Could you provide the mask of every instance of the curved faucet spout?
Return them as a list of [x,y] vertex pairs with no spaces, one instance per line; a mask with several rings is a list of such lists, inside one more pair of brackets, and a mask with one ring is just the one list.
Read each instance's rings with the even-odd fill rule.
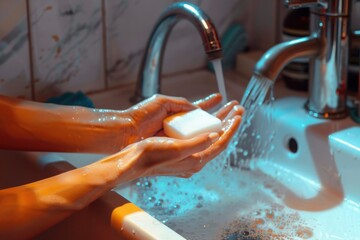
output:
[[270,48],[260,59],[255,66],[254,73],[262,76],[274,81],[276,80],[279,74],[286,65],[292,60],[299,57],[314,57],[321,53],[321,43],[319,39],[315,37],[305,37],[298,39],[281,43]]
[[196,28],[201,36],[206,54],[210,60],[216,59],[221,57],[221,45],[214,25],[208,16],[196,5],[189,3],[180,2],[173,4],[164,11],[157,22],[154,28],[147,44],[136,87],[135,96],[130,99],[131,102],[137,102],[152,96],[152,95],[160,92],[160,79],[162,60],[166,42],[169,35],[176,23],[183,19],[189,20]]

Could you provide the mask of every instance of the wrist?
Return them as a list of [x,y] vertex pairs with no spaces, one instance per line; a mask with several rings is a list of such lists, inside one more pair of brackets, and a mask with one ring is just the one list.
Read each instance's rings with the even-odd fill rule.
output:
[[141,177],[143,176],[143,173],[141,164],[141,160],[143,153],[142,149],[138,147],[138,144],[131,144],[121,151],[115,154],[109,156],[88,166],[96,171],[101,175],[101,172],[106,175],[104,179],[112,186],[111,189],[117,185],[126,183]]
[[137,141],[138,141],[138,137],[136,127],[130,115],[127,111],[109,110],[98,109],[94,109],[94,113],[96,115],[91,122],[89,126],[92,126],[92,130],[97,134],[99,142],[97,144],[101,145],[105,153],[115,153],[121,150],[127,146]]

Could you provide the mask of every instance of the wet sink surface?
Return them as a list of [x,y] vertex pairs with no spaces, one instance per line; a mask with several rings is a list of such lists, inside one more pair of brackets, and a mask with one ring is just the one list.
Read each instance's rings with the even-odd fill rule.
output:
[[[118,192],[138,205],[188,239],[330,239],[357,239],[360,234],[360,209],[357,192],[349,184],[356,184],[342,175],[339,169],[346,168],[349,175],[349,164],[343,167],[347,154],[333,149],[329,142],[333,134],[355,125],[347,119],[335,122],[316,119],[306,115],[302,108],[305,98],[290,98],[275,102],[272,111],[273,119],[266,123],[266,116],[258,116],[251,129],[246,132],[251,139],[238,154],[237,159],[243,159],[238,167],[230,168],[226,160],[226,154],[213,161],[199,173],[190,179],[163,177],[143,179],[132,184],[132,186],[119,188]],[[272,144],[259,145],[256,139],[264,139]],[[290,146],[289,142],[296,142],[296,149]],[[265,148],[270,154],[260,154]],[[259,148],[257,154],[253,146]],[[360,155],[358,151],[351,156]],[[336,149],[342,148],[337,144]]]
[[276,191],[271,179],[259,172],[251,171],[234,171],[223,174],[219,171],[213,172],[209,168],[204,171],[209,171],[213,174],[203,174],[207,176],[199,176],[191,180],[178,180],[162,178],[154,179],[148,179],[147,182],[142,182],[127,197],[131,199],[144,209],[162,221],[187,239],[275,239],[280,236],[284,239],[299,237],[306,233],[311,237],[314,233],[314,224],[308,218],[304,219],[298,211],[285,207],[281,200],[281,193]]
[[[273,170],[274,176],[265,174],[260,170],[247,171],[243,170],[221,171],[211,164],[200,174],[189,180],[181,180],[170,178],[143,179],[130,189],[118,189],[117,191],[147,211],[183,236],[187,239],[345,239],[357,239],[359,232],[360,212],[358,207],[327,192],[322,192],[312,204],[310,209],[306,207],[310,194],[319,193],[320,189],[295,175],[275,166],[263,165],[269,171]],[[303,206],[302,210],[294,208],[294,206]],[[323,209],[324,205],[332,205],[327,209]],[[294,191],[299,194],[294,197]],[[302,191],[305,195],[299,195]]]

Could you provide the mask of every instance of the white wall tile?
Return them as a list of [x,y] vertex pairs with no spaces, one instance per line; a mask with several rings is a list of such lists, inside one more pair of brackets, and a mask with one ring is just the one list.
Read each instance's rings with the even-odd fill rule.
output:
[[81,90],[86,92],[104,89],[105,85],[104,75],[103,54],[102,29],[102,9],[100,0],[30,0],[30,10],[33,57],[35,81],[35,96],[37,100],[42,100],[54,95],[67,91],[74,91]]
[[0,3],[0,94],[22,98],[31,99],[31,86],[29,50],[29,44],[27,36],[28,32],[27,28],[26,1],[24,0],[1,0]]

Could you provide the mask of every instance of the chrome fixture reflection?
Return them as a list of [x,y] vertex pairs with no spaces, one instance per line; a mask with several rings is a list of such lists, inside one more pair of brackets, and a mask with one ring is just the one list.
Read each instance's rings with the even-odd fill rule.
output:
[[189,20],[196,28],[201,36],[206,54],[210,60],[216,59],[221,57],[221,45],[214,25],[208,16],[197,6],[193,4],[180,2],[173,4],[164,11],[157,22],[148,41],[145,51],[145,53],[140,70],[139,76],[136,87],[135,94],[130,100],[132,102],[138,102],[155,94],[160,92],[160,78],[162,62],[165,47],[168,36],[176,23],[183,19]]
[[263,56],[257,64],[255,68],[255,73],[261,75],[270,79],[275,80],[282,69],[289,61],[297,57],[311,57],[310,62],[310,76],[309,97],[305,107],[309,114],[316,117],[335,119],[347,116],[346,101],[347,79],[349,40],[351,34],[349,25],[351,0],[285,0],[285,4],[290,8],[305,7],[311,7],[311,36],[279,44],[268,50]]

